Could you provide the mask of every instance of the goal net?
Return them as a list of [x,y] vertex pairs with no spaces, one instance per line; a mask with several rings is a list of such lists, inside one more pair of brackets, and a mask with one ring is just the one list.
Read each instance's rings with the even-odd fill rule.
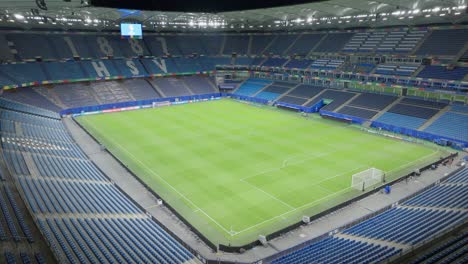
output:
[[352,175],[352,188],[358,189],[359,190],[364,191],[368,188],[371,187],[376,184],[383,182],[384,180],[385,173],[381,170],[375,168],[371,168],[364,171]]

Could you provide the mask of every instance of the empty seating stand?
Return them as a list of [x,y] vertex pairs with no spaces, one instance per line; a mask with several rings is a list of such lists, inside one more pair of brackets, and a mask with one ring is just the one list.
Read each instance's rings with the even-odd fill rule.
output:
[[410,105],[409,101],[402,100],[397,104],[388,110],[388,112],[403,115],[411,116],[427,120],[439,112],[439,110],[434,107],[427,107],[427,105],[416,105],[412,103]]
[[[31,209],[33,214],[41,214],[41,218],[36,218],[38,226],[58,258],[58,262],[83,263],[117,262],[136,263],[193,263],[194,256],[166,232],[101,173],[74,142],[66,142],[38,133],[42,147],[38,147],[37,142],[14,130],[3,132],[4,127],[0,126],[3,139],[1,143],[7,166],[11,167],[12,176],[17,178],[21,191],[25,196],[25,201]],[[0,223],[0,241],[10,237],[17,241],[25,237],[30,241],[33,241],[30,231],[23,218],[13,193],[7,188],[0,186],[0,208],[7,230]],[[27,111],[17,112],[0,108],[1,121],[20,122],[24,127],[35,126],[37,130],[52,129],[68,133],[60,120],[26,113]],[[20,254],[16,256],[8,253],[4,255],[9,263],[19,259],[26,263],[34,261],[46,263],[41,255]],[[31,164],[23,159],[24,154],[30,156],[37,167],[31,170]],[[25,105],[10,107],[20,109]],[[103,213],[110,217],[102,217]]]
[[459,224],[466,219],[466,213],[457,211],[424,209],[416,208],[394,208],[355,226],[342,232],[346,234],[397,242],[398,243],[414,245],[435,234],[448,228]]
[[388,112],[386,112],[378,118],[377,119],[376,121],[386,124],[392,125],[394,126],[413,129],[415,130],[422,126],[426,121],[428,119],[421,118],[405,115]]
[[314,61],[310,66],[311,69],[328,70],[335,70],[343,64],[344,62],[343,60],[339,60],[323,59],[318,59]]
[[468,185],[443,185],[443,184],[434,187],[403,203],[405,205],[416,206],[433,207],[452,208],[459,209],[468,208],[468,197],[466,194],[468,191]]
[[[449,210],[453,208],[466,210],[468,205],[466,194],[467,185],[454,185],[455,183],[468,183],[468,168],[464,168],[452,175],[445,181],[418,194],[401,205],[388,210],[331,236],[312,243],[290,253],[278,257],[271,262],[274,263],[382,263],[403,250],[389,246],[385,247],[380,244],[362,242],[367,238],[400,243],[409,247],[431,238],[446,230],[464,224],[468,219],[468,214],[461,210]],[[466,244],[467,234],[463,233],[442,246],[419,258],[414,263],[438,263],[442,258],[455,252],[449,260],[459,259],[466,251],[458,251]],[[425,262],[433,257],[433,261]],[[342,234],[348,235],[343,238]]]
[[27,87],[23,87],[25,88],[4,91],[2,97],[6,99],[28,105],[33,106],[55,112],[58,112],[62,109],[56,105],[51,101],[37,92],[37,88]]
[[332,102],[322,108],[323,110],[332,111],[339,107],[344,103],[357,94],[349,92],[334,90],[328,90],[324,92],[318,97],[317,97],[308,103],[306,106],[310,107],[316,104],[321,100],[323,99],[327,99],[332,100]]
[[281,58],[269,58],[260,66],[265,67],[282,67],[288,60],[289,59]]
[[370,119],[374,117],[378,112],[372,110],[360,108],[349,106],[344,106],[337,112],[339,113],[362,118],[366,119]]
[[350,106],[354,106],[375,110],[382,110],[395,101],[398,98],[395,96],[386,95],[367,93],[363,93],[359,95],[359,96],[347,104]]
[[431,34],[420,47],[415,54],[424,56],[443,55],[451,56],[455,55],[463,48],[465,44],[468,40],[468,29],[446,29],[444,30],[433,30]]
[[275,100],[280,96],[285,93],[291,88],[282,85],[290,85],[287,83],[273,83],[273,84],[269,86],[261,92],[254,97],[265,99],[269,101],[271,101]]
[[354,33],[350,33],[339,32],[335,33],[329,33],[320,43],[314,51],[315,52],[331,53],[335,53],[341,51],[347,42],[353,37]]
[[235,92],[235,94],[237,94],[247,96],[251,96],[253,95],[268,85],[269,85],[273,82],[270,81],[258,79],[249,79],[243,83]]
[[272,263],[279,264],[307,263],[312,261],[314,263],[361,263],[365,262],[378,263],[400,252],[400,249],[351,240],[340,238],[330,237],[310,245],[300,250],[274,260]]
[[315,34],[302,34],[286,52],[287,55],[296,55],[307,56],[312,49],[325,35],[326,34],[317,34],[313,33]]
[[437,79],[456,80],[463,80],[464,78],[468,73],[468,67],[456,67],[453,69],[447,69],[447,67],[443,66],[425,66],[423,70],[418,74],[418,77],[425,78]]
[[296,59],[292,59],[283,67],[291,69],[306,69],[310,67],[310,65],[314,62],[311,60],[304,59],[300,60]]
[[325,88],[317,86],[308,85],[304,84],[301,84],[288,93],[288,96],[292,96],[302,98],[308,99],[313,97],[323,91]]
[[403,64],[399,65],[391,64],[379,64],[376,69],[374,73],[378,74],[387,75],[408,76],[412,76],[412,75],[419,67],[419,65],[411,64]]
[[430,133],[468,142],[468,114],[452,112],[446,112],[423,131]]
[[429,251],[422,254],[411,262],[409,263],[416,264],[420,264],[424,263],[428,264],[443,263],[457,263],[458,260],[461,264],[462,263],[466,262],[466,257],[468,242],[468,232],[463,232],[460,234],[458,234],[445,241]]

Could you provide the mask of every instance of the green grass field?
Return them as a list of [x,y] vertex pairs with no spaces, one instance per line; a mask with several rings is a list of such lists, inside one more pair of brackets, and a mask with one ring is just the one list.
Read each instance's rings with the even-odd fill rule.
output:
[[351,188],[351,175],[373,167],[386,171],[388,180],[396,178],[438,158],[441,154],[437,149],[410,143],[368,133],[351,126],[334,121],[324,120],[316,115],[306,118],[296,113],[279,110],[266,106],[255,106],[226,99],[222,100],[153,109],[85,116],[77,118],[80,123],[138,176],[195,227],[214,243],[240,245],[256,240],[259,234],[268,234],[301,220],[302,216],[315,214],[362,193]]

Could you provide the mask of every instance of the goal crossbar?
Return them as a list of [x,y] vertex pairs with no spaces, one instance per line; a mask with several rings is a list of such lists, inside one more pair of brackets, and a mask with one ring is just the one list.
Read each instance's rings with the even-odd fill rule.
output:
[[352,175],[352,188],[363,191],[379,183],[384,182],[385,178],[384,179],[385,175],[384,171],[374,168],[370,168],[368,169]]

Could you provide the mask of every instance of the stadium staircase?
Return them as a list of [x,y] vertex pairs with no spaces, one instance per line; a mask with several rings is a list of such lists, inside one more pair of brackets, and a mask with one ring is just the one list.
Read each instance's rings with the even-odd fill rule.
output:
[[46,68],[44,63],[38,63],[45,76],[47,80],[53,80],[54,78],[53,79],[47,69],[47,66]]
[[144,78],[144,80],[156,93],[159,97],[166,97],[159,88],[160,87],[158,87],[151,82],[150,82],[148,78]]
[[310,98],[304,103],[303,102],[302,106],[306,106],[307,105],[318,98],[320,98],[321,95],[327,91],[329,90],[327,89],[323,89],[323,90],[319,92],[319,93],[314,96]]
[[[431,35],[433,31],[432,30],[428,30],[426,34],[424,36],[416,45],[410,54],[410,55],[414,55],[428,38],[430,38]],[[416,76],[415,74],[414,76]]]
[[399,102],[405,97],[399,97],[399,98],[377,113],[370,121],[374,121],[376,120],[390,109],[397,104],[401,103]]
[[444,114],[449,111],[450,111],[451,106],[447,105],[436,114],[427,120],[426,121],[426,122],[416,130],[421,131],[422,131],[426,129],[428,127],[435,121]]
[[253,36],[249,36],[249,39],[247,49],[247,53],[245,54],[251,54],[251,50],[253,41]]
[[237,88],[234,89],[234,91],[233,89],[231,93],[234,94],[235,94],[237,90],[239,90],[240,87],[248,81],[248,79],[245,80],[238,84]]
[[82,71],[83,76],[88,77],[90,77],[87,72],[82,62],[80,61],[78,62],[77,62],[79,66],[81,73]]
[[227,37],[225,36],[223,36],[221,46],[218,54],[224,54],[224,51],[226,43]]
[[271,83],[265,86],[264,87],[253,94],[252,93],[251,97],[255,97],[259,94],[261,93],[266,89],[274,84],[274,82]]
[[457,53],[452,61],[453,65],[454,64],[461,60],[465,55],[468,51],[468,43],[465,43],[464,47]]
[[63,103],[62,103],[60,99],[53,91],[53,86],[52,88],[48,88],[42,87],[40,88],[36,88],[36,92],[41,95],[48,99],[54,104],[62,109],[64,109],[68,107]]
[[154,90],[156,90],[157,93],[161,95],[161,97],[167,97],[159,86],[155,83],[150,80],[147,80],[148,82]]
[[187,85],[187,83],[183,80],[182,79],[181,83],[187,90],[190,94],[190,95],[194,95],[195,94],[191,89],[189,85]]
[[334,110],[334,112],[338,112],[344,107],[348,105],[348,103],[352,102],[355,99],[361,95],[361,93],[358,93],[356,94],[345,102],[340,106]]
[[315,50],[316,49],[321,45],[324,40],[328,38],[329,33],[328,32],[325,34],[323,34],[322,38],[314,45],[307,55],[307,57],[309,57],[313,55]]
[[409,248],[409,246],[404,244],[397,243],[395,242],[378,239],[365,237],[341,233],[340,233],[335,236],[336,237],[357,241],[355,242],[364,242],[366,243],[380,245],[384,247],[390,247],[397,248],[403,250],[405,250]]
[[[460,168],[448,178],[436,184],[421,191],[415,195],[393,207],[364,221],[304,247],[275,259],[272,263],[303,263],[312,259],[320,263],[361,263],[365,262],[372,263],[379,263],[385,261],[396,261],[393,263],[399,263],[400,258],[404,258],[414,250],[425,244],[432,239],[464,225],[468,219],[468,205],[465,194],[468,189],[468,168]],[[456,253],[450,258],[454,260],[461,260],[465,257],[461,254]],[[452,252],[458,252],[462,245],[458,244]]]
[[[294,41],[292,41],[290,45],[285,49],[281,55],[285,55],[289,53],[288,52],[297,42],[303,35],[304,34],[298,34],[298,35]],[[286,63],[283,65],[284,66]]]
[[421,71],[424,70],[425,66],[426,65],[420,65],[417,70],[412,73],[411,77],[415,77],[418,76]]
[[[278,38],[279,38],[279,35],[275,35],[273,39],[269,42],[261,52],[262,53],[256,55],[260,55],[260,56],[266,53],[264,52],[268,50],[269,50],[271,46],[273,46]],[[260,64],[259,65],[263,64],[263,62]]]
[[214,80],[210,78],[208,81],[209,84],[213,90],[213,92],[218,93],[219,91],[219,90],[216,86],[216,84],[212,81]]

